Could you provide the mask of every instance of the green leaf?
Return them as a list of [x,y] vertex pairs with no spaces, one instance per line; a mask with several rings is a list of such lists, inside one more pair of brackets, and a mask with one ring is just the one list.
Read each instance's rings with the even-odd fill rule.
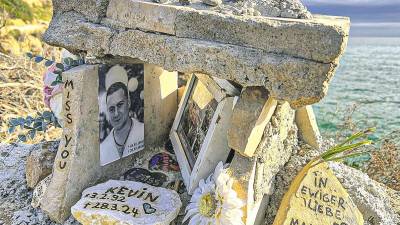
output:
[[44,111],[43,114],[43,118],[46,120],[51,121],[51,119],[53,115],[53,113],[49,111]]
[[21,129],[23,129],[25,124],[25,119],[21,117],[19,118],[18,119],[18,124],[19,124]]
[[30,126],[34,120],[34,118],[30,116],[27,116],[25,120],[25,125]]
[[56,71],[53,71],[54,74],[61,75],[63,71],[62,71],[58,69],[54,70]]
[[370,153],[362,152],[360,153],[355,153],[341,156],[333,158],[326,160],[327,161],[342,161],[349,158],[354,158],[362,156],[369,154]]
[[34,62],[35,61],[37,63],[39,63],[44,60],[44,58],[40,56],[35,56]]
[[42,127],[42,121],[38,120],[36,120],[33,125],[33,128],[38,130],[41,131]]
[[45,65],[46,67],[50,67],[54,62],[55,61],[47,60],[46,59]]
[[45,132],[46,132],[48,123],[47,122],[43,122],[42,125],[42,131]]
[[18,118],[12,118],[13,119],[10,119],[9,123],[12,127],[13,126],[19,125]]
[[333,157],[341,153],[344,153],[344,155],[347,151],[352,150],[365,145],[369,145],[373,143],[372,142],[371,140],[365,140],[354,144],[343,146],[336,148],[335,147],[335,151],[329,151],[329,154],[325,154],[321,156],[324,160],[328,160]]
[[72,66],[73,65],[73,61],[74,61],[72,58],[68,57],[64,59],[64,63],[69,66]]
[[10,126],[8,129],[8,133],[10,134],[14,133],[16,127],[14,126]]
[[58,85],[59,82],[57,81],[53,81],[51,84],[51,86],[55,86]]
[[19,141],[24,142],[28,141],[27,140],[26,136],[24,135],[18,135],[18,137]]
[[26,55],[28,58],[32,59],[33,55],[31,52],[27,52]]
[[28,134],[30,138],[30,139],[34,139],[34,138],[36,135],[36,131],[37,130],[33,129],[29,131]]
[[58,63],[57,62],[56,67],[62,71],[64,71],[64,65],[62,63]]

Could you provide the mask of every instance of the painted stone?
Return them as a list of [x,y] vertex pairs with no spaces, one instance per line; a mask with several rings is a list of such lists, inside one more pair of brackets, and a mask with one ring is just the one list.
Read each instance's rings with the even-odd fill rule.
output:
[[165,174],[158,172],[151,172],[145,169],[141,168],[133,168],[124,173],[124,180],[128,180],[133,181],[145,183],[154,186],[159,187],[163,186],[166,181],[167,183],[168,178]]
[[130,181],[124,181],[110,180],[106,182],[89,188],[82,193],[82,197],[71,209],[72,214],[78,221],[84,225],[95,224],[112,224],[157,225],[168,224],[177,217],[182,204],[178,194],[171,190],[155,187],[142,183]]
[[329,167],[328,163],[317,160],[313,160],[306,165],[294,179],[283,199],[273,225],[309,224],[316,225],[363,225],[364,223],[362,215],[349,196],[348,192],[344,188]]
[[155,171],[162,171],[167,173],[171,171],[174,172],[179,172],[179,166],[177,161],[169,154],[165,152],[162,152],[155,155],[150,159],[149,164],[149,169]]

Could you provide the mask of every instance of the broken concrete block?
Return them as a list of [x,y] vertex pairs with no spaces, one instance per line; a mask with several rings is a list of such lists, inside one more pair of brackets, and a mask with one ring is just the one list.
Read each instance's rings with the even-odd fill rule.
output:
[[300,136],[305,142],[306,143],[315,148],[319,149],[320,147],[320,135],[319,130],[315,116],[311,105],[297,109],[296,111],[295,118],[296,124],[298,127]]
[[177,72],[169,72],[155,65],[149,64],[144,64],[144,94],[145,108],[144,115],[146,123],[145,126],[145,146],[152,147],[162,146],[167,139],[178,108],[177,96],[178,84],[178,76]]
[[273,225],[300,224],[314,224],[318,225],[333,224],[346,224],[363,225],[364,221],[362,215],[352,200],[347,192],[330,169],[328,163],[313,160],[304,167],[295,178],[289,188],[282,201]]
[[278,103],[278,104],[274,114],[271,119],[271,123],[268,123],[264,131],[263,139],[259,145],[254,157],[258,157],[257,172],[255,178],[255,199],[261,200],[265,194],[269,195],[274,191],[273,182],[276,175],[283,167],[289,159],[294,148],[296,148],[298,139],[297,132],[297,128],[294,123],[294,110],[290,108],[289,103]]
[[[257,48],[268,52],[291,55],[323,62],[332,62],[343,52],[349,28],[349,22],[342,18],[336,17],[329,17],[317,15],[311,20],[287,19],[268,17],[246,17],[216,12],[212,10],[198,10],[187,7],[182,7],[171,4],[163,5],[141,0],[111,0],[107,12],[107,17],[112,21],[111,23],[128,28],[152,31],[172,35],[183,38],[191,38]],[[276,34],[279,34],[279,39]]]
[[231,120],[231,124],[228,133],[228,145],[239,153],[243,155],[243,156],[252,157],[258,146],[262,138],[265,127],[270,121],[271,117],[275,110],[277,103],[278,102],[268,95],[268,91],[263,87],[247,87],[242,92],[239,99],[234,108]]
[[80,192],[97,180],[98,174],[101,173],[99,161],[98,102],[97,98],[98,96],[97,90],[98,84],[98,66],[90,65],[85,65],[76,67],[63,73],[64,90],[63,88],[64,124],[63,133],[62,137],[53,168],[53,174],[49,185],[41,201],[41,207],[52,220],[62,223],[70,214],[70,208],[80,197]]
[[57,14],[70,11],[74,11],[83,14],[86,18],[92,22],[96,23],[100,21],[102,17],[105,17],[108,4],[109,0],[54,0],[53,2],[52,0],[54,14]]
[[38,183],[33,192],[32,197],[31,205],[34,209],[35,208],[39,207],[42,200],[44,196],[51,181],[52,175],[50,174]]
[[232,176],[236,178],[234,185],[239,197],[246,201],[247,207],[247,217],[246,224],[254,224],[255,220],[260,222],[260,217],[264,218],[265,211],[259,211],[265,209],[268,200],[268,196],[273,192],[273,183],[275,176],[281,169],[289,159],[292,152],[292,148],[297,145],[297,130],[294,124],[294,110],[291,109],[288,103],[279,103],[272,117],[276,122],[267,124],[262,140],[257,149],[253,157],[246,157],[236,153],[231,163],[230,168]]
[[37,150],[31,152],[31,154],[27,157],[25,170],[26,172],[26,179],[28,187],[33,188],[43,179],[49,175],[52,171],[53,165],[57,150],[58,146],[58,142],[49,142],[41,145],[41,148]]
[[[85,51],[96,56],[110,55],[137,58],[148,63],[158,65],[169,71],[177,71],[185,73],[198,72],[233,81],[243,86],[265,86],[275,99],[288,101],[294,109],[317,102],[326,95],[328,85],[334,73],[341,52],[347,40],[347,34],[346,27],[349,20],[336,18],[324,18],[320,21],[329,21],[333,23],[332,27],[339,30],[340,35],[338,55],[333,57],[334,59],[323,62],[325,60],[306,59],[305,54],[296,55],[300,46],[296,41],[286,55],[281,53],[285,51],[281,47],[275,51],[265,50],[244,44],[243,45],[226,43],[218,40],[205,40],[188,37],[182,37],[138,30],[114,30],[105,25],[101,25],[89,23],[80,15],[74,12],[65,12],[54,17],[44,37],[45,41],[53,45],[61,46],[73,51]],[[323,31],[320,35],[310,34],[319,41],[327,32]],[[303,25],[310,24],[308,20],[304,21],[294,20]],[[310,43],[309,38],[305,38],[303,43]],[[287,21],[289,25],[283,25],[282,28],[291,25],[292,21]],[[225,29],[218,29],[220,33]],[[275,46],[273,43],[266,46]]]
[[236,191],[239,198],[243,200],[246,204],[244,219],[246,225],[252,225],[256,218],[258,212],[257,203],[254,198],[254,182],[256,170],[256,160],[254,157],[248,158],[250,157],[245,157],[239,154],[235,154],[230,165],[229,169],[234,181],[232,188]]
[[182,204],[179,196],[175,191],[164,188],[151,186],[140,182],[111,180],[89,188],[83,191],[82,197],[71,209],[72,214],[78,221],[84,225],[99,224],[115,224],[168,225],[177,217]]

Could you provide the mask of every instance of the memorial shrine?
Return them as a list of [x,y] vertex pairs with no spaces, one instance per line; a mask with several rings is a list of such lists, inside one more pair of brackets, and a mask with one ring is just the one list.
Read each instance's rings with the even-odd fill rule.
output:
[[[40,183],[34,203],[55,221],[61,223],[72,214],[83,224],[168,224],[172,221],[181,225],[183,220],[193,220],[197,224],[207,224],[215,218],[223,224],[263,224],[269,198],[276,188],[275,179],[301,142],[320,150],[321,139],[311,105],[324,98],[347,43],[350,21],[345,17],[313,15],[298,1],[197,1],[97,0],[53,0],[53,18],[43,38],[48,44],[64,48],[83,59],[86,63],[63,72],[63,133],[51,175]],[[312,205],[309,195],[314,192],[312,172],[299,182],[296,196],[287,198],[287,213],[278,213],[276,224],[332,224],[318,221],[320,216],[340,218],[346,224],[362,224],[363,217],[332,173],[320,168],[324,177],[320,178],[322,206]],[[291,210],[304,202],[310,200],[309,207],[314,207],[316,214],[301,222]],[[117,203],[121,197],[127,200],[123,204]],[[134,192],[145,189],[144,193]]]

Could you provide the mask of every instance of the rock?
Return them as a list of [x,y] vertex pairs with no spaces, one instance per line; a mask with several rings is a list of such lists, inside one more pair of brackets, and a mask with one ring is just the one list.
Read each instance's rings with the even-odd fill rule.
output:
[[329,166],[342,183],[349,193],[351,197],[360,210],[363,215],[365,220],[372,224],[377,225],[400,224],[400,192],[392,190],[384,185],[377,182],[371,179],[365,174],[360,171],[339,163],[330,163]]
[[221,4],[222,4],[222,0],[202,0],[203,3],[210,6],[217,6]]
[[82,193],[82,197],[71,209],[73,216],[84,225],[95,224],[112,224],[153,225],[170,224],[177,216],[182,205],[179,195],[174,191],[163,188],[155,187],[142,183],[130,181],[124,181],[110,180],[106,182],[89,188]]
[[[4,225],[14,224],[35,225],[40,224],[57,225],[49,219],[49,217],[44,214],[42,210],[32,208],[31,204],[32,197],[32,193],[27,187],[25,179],[25,167],[26,159],[31,152],[40,151],[42,148],[43,143],[31,145],[23,144],[0,144],[0,225],[2,221]],[[73,218],[71,218],[65,222],[64,225],[79,225]]]
[[320,139],[321,139],[318,126],[313,111],[311,104],[310,106],[306,106],[298,109],[296,111],[295,117],[296,125],[298,126],[299,130],[299,134],[300,136],[305,142],[306,143],[315,148],[318,149],[320,148]]
[[248,157],[252,157],[261,140],[265,127],[270,121],[271,117],[275,110],[277,104],[276,100],[269,98],[267,89],[261,87],[247,87],[242,92],[238,101],[235,106],[231,119],[231,124],[228,133],[228,145],[239,153]]
[[363,216],[349,196],[349,195],[330,169],[328,163],[311,160],[299,173],[292,182],[282,201],[279,209],[274,221],[274,225],[293,224],[312,224],[320,225],[333,224],[341,224],[364,225]]
[[31,204],[32,207],[35,208],[39,207],[42,199],[46,192],[47,188],[49,185],[52,177],[51,174],[45,178],[38,183],[33,192]]
[[169,2],[169,0],[153,0],[154,2],[164,4]]
[[179,0],[179,3],[184,6],[187,6],[191,4],[191,0]]
[[33,151],[28,157],[26,163],[26,179],[28,187],[33,188],[43,179],[49,175],[52,171],[54,161],[58,147],[59,142],[49,142],[42,145],[38,151]]

